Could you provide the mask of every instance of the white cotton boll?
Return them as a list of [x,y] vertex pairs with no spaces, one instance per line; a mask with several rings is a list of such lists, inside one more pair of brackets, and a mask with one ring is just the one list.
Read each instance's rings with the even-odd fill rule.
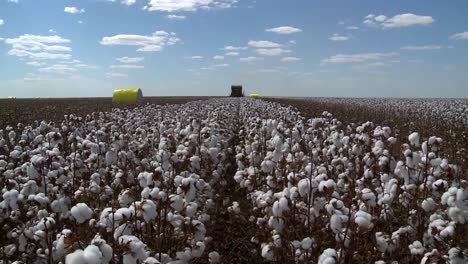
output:
[[202,256],[206,246],[204,242],[198,241],[194,247],[193,246],[191,254],[193,258],[198,258]]
[[105,159],[107,167],[108,166],[110,166],[116,163],[118,159],[118,156],[116,151],[112,149],[108,151],[107,151],[105,155]]
[[312,246],[313,240],[309,237],[304,238],[301,242],[301,247],[305,250],[307,250],[311,248]]
[[261,164],[262,171],[266,173],[271,173],[273,170],[275,165],[273,161],[269,160],[264,160]]
[[126,207],[130,205],[134,200],[131,194],[130,190],[124,190],[119,193],[118,199],[121,207]]
[[447,263],[454,264],[464,264],[468,263],[468,257],[463,254],[458,248],[451,248],[448,252],[449,258],[449,262]]
[[289,209],[288,205],[288,201],[285,197],[281,197],[283,198],[280,198],[279,203],[279,205],[282,211],[288,211]]
[[341,233],[343,226],[343,224],[347,222],[348,220],[348,216],[344,215],[337,214],[333,214],[330,219],[330,227],[335,234]]
[[97,246],[95,245],[91,245],[87,246],[83,253],[83,256],[87,264],[98,264],[102,263],[102,259],[103,257],[101,252]]
[[180,251],[176,252],[176,259],[179,260],[175,263],[180,264],[184,264],[189,263],[190,259],[192,258],[190,249],[185,248],[187,249],[184,251]]
[[369,206],[371,207],[375,207],[376,205],[376,197],[374,193],[371,190],[367,188],[366,188],[362,190],[361,195],[361,200]]
[[82,264],[86,263],[86,259],[84,258],[84,254],[83,250],[79,249],[77,249],[72,253],[67,255],[65,259],[65,263],[70,264]]
[[326,248],[319,257],[318,262],[318,264],[335,264],[337,259],[337,254],[336,250],[331,248]]
[[453,236],[455,232],[455,228],[452,226],[450,225],[448,226],[441,231],[440,230],[439,236],[442,238],[446,238],[451,237]]
[[280,205],[279,201],[275,201],[272,207],[272,210],[273,216],[278,217],[282,216],[282,213],[283,211]]
[[105,240],[100,238],[100,236],[98,235],[92,240],[92,244],[93,244],[99,247],[99,249],[102,254],[102,263],[109,263],[112,258],[113,254],[113,250],[111,246],[107,244]]
[[364,211],[360,210],[361,211],[356,212],[355,217],[355,223],[361,228],[369,229],[373,227],[373,225],[371,221],[372,217],[370,214]]
[[284,226],[284,220],[282,218],[278,217],[271,216],[269,219],[268,224],[269,227],[276,230],[276,231],[281,232],[283,230]]
[[455,207],[450,207],[448,210],[448,214],[452,220],[457,222],[463,224],[466,222],[468,222],[468,211],[464,210],[459,209],[461,208]]
[[141,192],[141,197],[145,199],[148,199],[150,196],[152,192],[152,189],[148,188],[150,187],[145,187]]
[[11,210],[15,210],[19,208],[18,207],[17,202],[19,197],[19,193],[17,190],[13,189],[9,191],[6,191],[2,196],[5,202]]
[[274,252],[271,246],[267,244],[262,246],[262,250],[261,254],[263,258],[269,261],[273,261],[274,259]]
[[310,181],[307,179],[301,179],[298,183],[298,191],[301,196],[301,197],[305,197],[309,195],[310,189]]
[[74,218],[79,224],[83,223],[91,218],[92,216],[93,211],[84,203],[78,203],[77,205],[73,206],[71,210],[71,214]]
[[213,251],[208,254],[209,259],[209,263],[213,263],[213,264],[221,262],[220,261],[220,256],[218,252],[214,251]]
[[152,257],[148,257],[148,258],[144,260],[143,264],[160,264],[160,262],[156,259]]
[[190,202],[190,204],[189,202],[186,208],[186,216],[189,217],[193,217],[197,211],[198,207],[198,204],[194,202]]
[[137,238],[137,237],[129,235],[126,235],[119,237],[119,244],[122,246],[126,245],[125,246],[130,250],[124,254],[124,264],[136,263],[137,261],[141,261],[145,260],[148,256],[148,254],[145,249],[146,245]]
[[420,146],[420,137],[418,133],[416,132],[414,132],[408,136],[408,139],[411,145],[418,147]]
[[331,179],[327,180],[324,180],[320,181],[319,187],[319,191],[322,192],[324,192],[326,190],[334,189],[336,185],[336,183]]
[[416,240],[411,244],[409,246],[410,251],[412,255],[423,255],[425,250],[425,249],[420,241]]
[[157,217],[156,204],[151,200],[145,200],[141,203],[141,207],[143,211],[143,217],[146,222],[148,222],[155,219]]
[[425,212],[430,212],[434,211],[437,207],[437,205],[433,198],[427,198],[422,202],[421,206]]

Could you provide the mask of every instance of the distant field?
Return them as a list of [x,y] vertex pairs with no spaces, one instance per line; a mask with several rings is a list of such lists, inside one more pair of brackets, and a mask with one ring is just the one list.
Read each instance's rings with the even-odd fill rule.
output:
[[[4,127],[8,125],[15,125],[18,123],[28,124],[36,120],[51,120],[55,122],[60,122],[65,114],[84,115],[94,112],[110,111],[113,107],[133,107],[136,105],[121,105],[112,103],[112,97],[102,97],[98,98],[61,98],[17,99],[0,99],[0,127]],[[144,97],[144,101],[138,105],[149,103],[160,105],[169,104],[176,104],[185,103],[191,101],[211,98],[205,97],[179,96],[181,97]]]

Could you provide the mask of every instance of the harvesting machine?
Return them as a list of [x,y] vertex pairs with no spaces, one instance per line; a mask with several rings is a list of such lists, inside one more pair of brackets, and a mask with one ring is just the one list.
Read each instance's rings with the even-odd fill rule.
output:
[[242,88],[242,85],[232,85],[231,88],[231,93],[230,97],[243,97],[244,95]]

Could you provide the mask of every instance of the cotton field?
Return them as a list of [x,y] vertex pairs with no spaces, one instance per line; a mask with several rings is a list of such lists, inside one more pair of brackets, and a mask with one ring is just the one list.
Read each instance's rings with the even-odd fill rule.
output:
[[[149,104],[131,109],[116,108],[109,112],[98,112],[84,116],[66,115],[61,122],[40,121],[0,128],[0,263],[148,263],[464,263],[468,263],[468,182],[466,173],[456,156],[456,150],[446,150],[447,133],[432,134],[412,128],[404,136],[397,124],[387,125],[371,119],[352,123],[335,118],[331,109],[310,118],[292,107],[258,99],[240,98],[219,98],[165,106]],[[441,118],[466,125],[467,117],[466,105],[452,105],[455,118],[439,114]],[[402,100],[398,103],[400,111],[411,111],[415,102]],[[436,114],[438,110],[429,105],[425,108]]]

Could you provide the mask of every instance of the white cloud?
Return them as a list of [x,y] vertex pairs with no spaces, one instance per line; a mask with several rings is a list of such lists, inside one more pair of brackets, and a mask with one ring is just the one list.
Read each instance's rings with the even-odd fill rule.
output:
[[357,30],[360,28],[356,26],[347,26],[346,29],[351,30]]
[[225,57],[220,55],[216,55],[212,58],[215,60],[223,60],[224,58]]
[[255,61],[261,60],[264,58],[262,58],[251,56],[247,57],[244,57],[239,59],[240,62],[246,62],[251,63]]
[[274,73],[279,71],[276,69],[260,69],[256,72],[265,73]]
[[26,34],[20,36],[16,38],[10,38],[5,40],[5,43],[11,45],[12,49],[8,51],[9,56],[10,55],[21,57],[28,57],[33,60],[52,59],[58,59],[67,60],[71,58],[71,54],[63,54],[66,53],[71,52],[71,48],[66,46],[55,44],[61,44],[68,43],[71,41],[58,36],[46,36]]
[[216,8],[231,8],[238,0],[149,0],[149,3],[142,9],[150,11],[163,11],[167,12],[186,11],[195,11],[199,9],[204,9],[204,10]]
[[279,34],[290,34],[295,33],[302,32],[302,29],[297,28],[289,26],[281,26],[274,28],[266,29],[267,32],[273,32]]
[[385,21],[387,18],[387,17],[383,15],[380,15],[375,17],[374,16],[374,20],[381,23]]
[[236,52],[233,51],[225,53],[226,56],[238,56],[239,54],[239,52]]
[[223,49],[227,51],[233,51],[244,50],[248,49],[247,47],[243,47],[231,46],[225,46]]
[[299,61],[302,59],[295,57],[285,57],[280,60],[283,62],[292,62]]
[[69,65],[61,64],[55,64],[49,67],[39,68],[38,71],[41,72],[60,74],[71,74],[77,71],[77,69]]
[[375,60],[387,57],[397,56],[398,54],[399,53],[392,52],[390,53],[370,53],[352,54],[346,55],[348,54],[338,54],[322,60],[322,64],[333,63],[353,63],[364,62],[370,60]]
[[144,57],[119,57],[121,58],[116,58],[116,60],[122,63],[138,63],[144,60]]
[[107,74],[106,72],[106,76],[109,78],[116,77],[128,77],[128,74],[123,73],[109,72]]
[[72,14],[78,14],[86,12],[84,8],[78,9],[77,7],[73,7],[73,6],[71,7],[66,7],[64,8],[64,12]]
[[389,18],[383,15],[376,16],[372,14],[366,16],[363,23],[369,26],[379,26],[385,29],[392,28],[406,27],[418,25],[428,25],[436,21],[430,16],[425,16],[417,15],[410,13],[403,14],[399,14]]
[[381,62],[371,62],[373,63],[359,64],[354,66],[351,68],[361,70],[365,70],[373,68],[382,67],[386,65],[385,63]]
[[173,45],[179,41],[175,33],[168,33],[164,31],[157,31],[150,35],[144,35],[124,34],[120,34],[112,36],[107,37],[103,37],[100,43],[102,45],[112,46],[117,45],[136,46],[140,47],[136,51],[147,52],[151,52],[158,51],[162,50],[165,46]]
[[171,20],[182,20],[186,19],[186,16],[180,15],[176,15],[170,14],[172,15],[168,15],[165,17]]
[[111,65],[110,68],[113,69],[143,69],[144,67],[145,66],[141,65],[125,64],[120,64],[122,65]]
[[90,65],[82,63],[77,64],[73,65],[78,68],[91,69],[98,69],[99,67],[94,65]]
[[257,54],[267,56],[276,56],[281,55],[285,53],[289,53],[292,51],[290,50],[279,48],[273,48],[271,49],[257,49],[256,52]]
[[20,2],[17,0],[7,0],[7,2],[16,3]]
[[203,59],[203,56],[196,55],[196,56],[189,57],[192,59],[196,60]]
[[230,65],[225,63],[223,64],[216,64],[211,67],[219,68],[223,67],[227,67]]
[[48,32],[54,34],[58,33],[53,29],[49,29]]
[[334,41],[344,41],[349,40],[349,37],[347,36],[340,35],[336,33],[334,34],[332,35],[334,36],[329,37],[329,40]]
[[136,0],[122,0],[122,4],[124,4],[128,6],[130,6],[136,3]]
[[80,20],[76,22],[79,24],[83,24],[83,22],[84,21]]
[[281,44],[269,41],[262,40],[258,41],[250,40],[248,43],[249,46],[256,48],[278,48],[284,46]]
[[405,50],[438,50],[442,48],[441,46],[437,45],[426,45],[424,46],[405,46],[400,48],[400,49]]
[[468,31],[464,31],[466,32],[462,32],[460,33],[454,34],[451,36],[450,37],[451,39],[460,40],[467,40],[468,38]]
[[42,62],[32,61],[30,62],[28,62],[25,64],[36,67],[44,66],[46,64]]
[[3,19],[0,19],[0,26],[4,25],[5,23]]

